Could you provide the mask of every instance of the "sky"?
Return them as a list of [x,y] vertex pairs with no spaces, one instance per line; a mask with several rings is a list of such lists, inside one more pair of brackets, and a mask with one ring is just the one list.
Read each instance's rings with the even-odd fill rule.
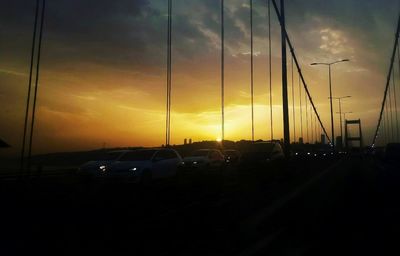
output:
[[[165,142],[165,129],[167,37],[167,0],[74,0],[47,0],[43,38],[33,152],[38,153],[92,149],[104,147],[137,146],[159,146]],[[369,143],[376,126],[391,54],[399,9],[399,0],[340,0],[334,1],[312,0],[286,0],[286,17],[287,29],[313,99],[329,134],[330,130],[328,71],[325,66],[309,66],[313,62],[324,62],[347,58],[351,61],[332,66],[333,96],[352,95],[342,103],[343,111],[351,111],[347,118],[361,119],[365,141]],[[171,144],[181,144],[186,137],[194,141],[215,140],[221,136],[220,63],[220,0],[173,0]],[[0,13],[0,137],[13,146],[8,152],[16,152],[20,150],[28,82],[30,52],[33,28],[35,1],[27,0],[4,1]],[[249,0],[225,0],[225,140],[251,139],[250,76],[250,41]],[[255,139],[270,139],[268,55],[268,20],[266,0],[254,0],[254,81]],[[275,139],[282,139],[282,103],[280,27],[273,9],[271,11],[273,125]],[[296,126],[296,141],[300,132],[297,74],[294,72],[295,122],[291,113],[291,137]],[[288,65],[289,94],[292,90],[290,58],[288,54]],[[335,114],[336,133],[340,131],[339,115]],[[335,101],[334,112],[339,110]],[[292,97],[289,101],[292,114]]]

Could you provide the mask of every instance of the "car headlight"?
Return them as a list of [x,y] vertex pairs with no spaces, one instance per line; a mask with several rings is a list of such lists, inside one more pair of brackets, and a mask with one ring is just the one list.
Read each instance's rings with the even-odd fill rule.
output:
[[99,165],[99,170],[103,172],[105,172],[107,168],[106,167],[105,165],[101,165],[100,167]]

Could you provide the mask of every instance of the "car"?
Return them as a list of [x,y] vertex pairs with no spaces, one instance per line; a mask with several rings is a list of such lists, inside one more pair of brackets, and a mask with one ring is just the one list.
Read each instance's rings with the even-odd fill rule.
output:
[[223,150],[223,153],[225,158],[225,162],[228,164],[235,164],[239,162],[241,157],[241,153],[237,150],[229,149],[225,149],[227,150]]
[[106,177],[117,178],[128,181],[147,183],[154,179],[159,179],[176,176],[178,167],[182,161],[182,159],[178,152],[173,149],[167,148],[148,148],[146,149],[139,149],[126,153],[119,159],[110,165],[104,172]]
[[98,156],[96,160],[88,161],[78,168],[77,173],[78,175],[83,176],[94,176],[94,177],[103,175],[105,169],[110,165],[116,161],[117,161],[124,155],[129,152],[131,152],[131,150],[114,150],[105,153],[99,156]]
[[187,168],[223,168],[225,164],[225,160],[224,156],[221,152],[220,150],[214,149],[201,149],[193,152],[190,157],[185,157],[182,162],[182,167]]
[[279,142],[256,142],[249,145],[245,152],[242,154],[241,163],[241,167],[252,166],[262,166],[267,164],[284,160],[285,156],[282,148]]

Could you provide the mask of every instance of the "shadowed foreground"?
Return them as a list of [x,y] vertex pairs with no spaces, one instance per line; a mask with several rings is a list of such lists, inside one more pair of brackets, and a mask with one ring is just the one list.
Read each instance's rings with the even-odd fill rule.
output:
[[2,179],[1,186],[2,214],[5,225],[2,229],[1,249],[7,255],[14,255],[23,252],[46,252],[71,255],[80,252],[106,252],[113,253],[120,252],[146,254],[179,255],[332,255],[347,253],[355,255],[366,254],[382,255],[397,250],[396,245],[399,238],[400,210],[398,203],[400,174],[394,166],[360,156],[351,156],[346,158],[314,161],[299,160],[268,169],[248,170],[240,172],[234,167],[229,167],[221,173],[186,174],[173,179],[148,185],[126,184],[115,182],[103,182],[83,181],[72,175],[57,177],[52,176],[20,181]]

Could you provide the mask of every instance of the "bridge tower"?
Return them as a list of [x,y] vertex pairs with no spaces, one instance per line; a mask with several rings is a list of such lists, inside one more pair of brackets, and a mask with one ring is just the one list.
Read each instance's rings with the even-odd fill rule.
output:
[[[347,149],[349,146],[349,142],[354,141],[359,141],[360,148],[364,147],[363,146],[363,140],[361,124],[361,120],[360,119],[356,120],[345,120],[345,145]],[[349,137],[349,133],[348,129],[349,125],[358,125],[359,131],[359,133],[358,137]]]

